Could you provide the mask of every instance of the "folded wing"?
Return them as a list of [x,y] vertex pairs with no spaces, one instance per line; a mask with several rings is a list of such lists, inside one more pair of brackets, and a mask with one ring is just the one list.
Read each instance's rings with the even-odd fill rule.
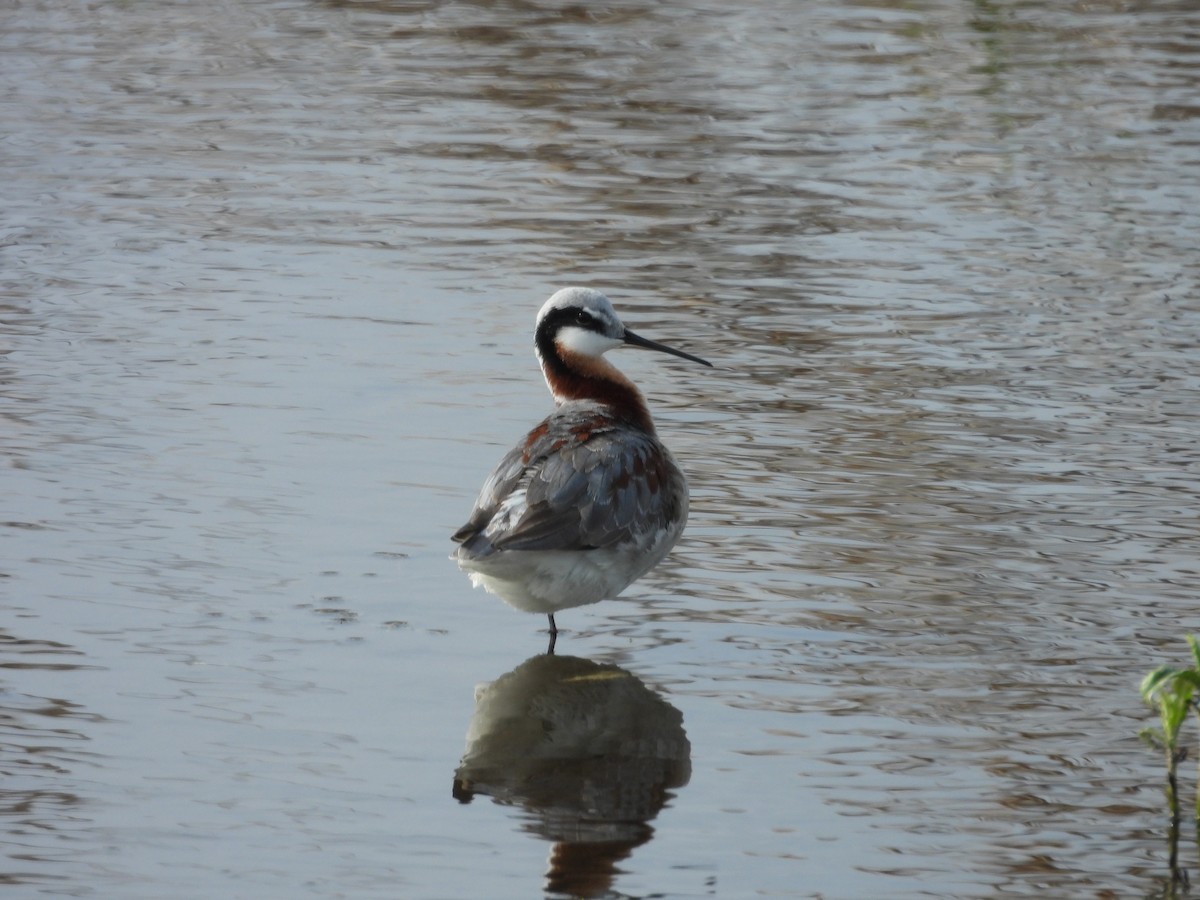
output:
[[680,492],[669,487],[684,476],[655,437],[609,417],[592,414],[573,419],[559,412],[539,425],[501,461],[485,485],[469,520],[452,538],[461,543],[459,558],[479,559],[503,550],[583,550],[606,547],[667,528],[681,517]]

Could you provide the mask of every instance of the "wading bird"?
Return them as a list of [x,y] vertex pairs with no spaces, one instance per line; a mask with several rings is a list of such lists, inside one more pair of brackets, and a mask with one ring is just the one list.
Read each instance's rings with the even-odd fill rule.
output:
[[605,352],[624,345],[652,349],[711,367],[707,361],[638,336],[623,325],[605,294],[576,286],[558,291],[540,308],[535,325],[535,350],[557,408],[502,458],[485,483],[468,521],[452,537],[459,545],[453,556],[472,581],[520,610],[548,614],[552,651],[557,630],[554,612],[614,597],[660,562],[678,540],[688,515],[688,490],[684,476],[666,447],[659,441],[644,399],[633,383],[604,358]]

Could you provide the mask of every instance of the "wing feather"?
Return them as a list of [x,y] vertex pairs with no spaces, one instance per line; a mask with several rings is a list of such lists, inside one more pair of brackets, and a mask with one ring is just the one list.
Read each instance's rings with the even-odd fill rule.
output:
[[485,484],[468,522],[453,537],[462,544],[458,555],[478,559],[501,550],[583,550],[605,547],[668,527],[681,516],[679,492],[683,477],[669,454],[655,437],[620,420],[600,414],[592,407],[573,412],[561,410],[538,426],[504,458]]

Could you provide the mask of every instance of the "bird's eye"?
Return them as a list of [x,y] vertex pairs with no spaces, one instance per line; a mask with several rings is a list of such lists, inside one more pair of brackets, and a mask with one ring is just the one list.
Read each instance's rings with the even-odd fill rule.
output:
[[585,310],[580,309],[575,312],[575,324],[582,326],[587,326],[592,324],[594,320],[591,314]]

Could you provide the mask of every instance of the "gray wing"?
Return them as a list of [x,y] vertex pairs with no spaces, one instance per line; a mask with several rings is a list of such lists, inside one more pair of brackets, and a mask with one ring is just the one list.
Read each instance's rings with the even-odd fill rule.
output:
[[502,460],[484,487],[470,519],[453,537],[463,544],[458,555],[477,559],[499,550],[582,550],[604,547],[667,527],[683,515],[684,478],[668,453],[653,436],[612,419],[566,424],[551,417],[532,431],[529,436]]

